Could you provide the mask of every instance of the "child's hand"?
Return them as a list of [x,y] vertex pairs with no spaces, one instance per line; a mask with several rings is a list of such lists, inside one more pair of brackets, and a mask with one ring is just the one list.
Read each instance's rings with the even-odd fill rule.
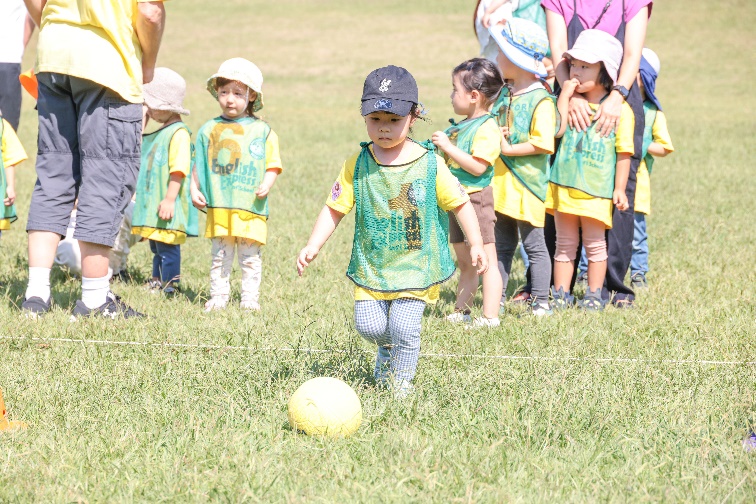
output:
[[623,211],[627,210],[629,207],[628,199],[626,195],[625,191],[619,189],[615,189],[613,193],[613,202],[617,209]]
[[577,87],[580,83],[577,78],[573,78],[566,81],[564,81],[562,88],[562,93],[567,92],[570,96],[573,95]]
[[207,205],[206,199],[200,190],[193,185],[190,187],[191,199],[193,204],[196,208],[200,209],[204,209]]
[[445,152],[451,144],[451,142],[446,134],[442,131],[437,131],[432,134],[431,141],[440,149]]
[[14,204],[16,197],[15,191],[14,187],[10,186],[9,185],[6,189],[6,197],[4,200],[4,205],[6,206],[10,206]]
[[270,190],[270,186],[263,183],[258,188],[255,193],[258,198],[264,198],[268,195]]
[[501,145],[501,153],[505,155],[510,154],[512,150],[512,146],[509,142],[509,138],[510,134],[508,125],[500,128],[502,136]]
[[158,215],[160,219],[167,220],[171,220],[174,215],[175,205],[175,201],[170,200],[167,198],[161,201],[158,207]]
[[473,267],[477,267],[477,274],[480,275],[486,273],[489,267],[487,254],[485,252],[482,246],[471,246],[470,249],[471,258]]
[[297,271],[299,276],[301,276],[306,268],[318,255],[319,251],[316,247],[310,245],[306,245],[300,252],[297,261]]

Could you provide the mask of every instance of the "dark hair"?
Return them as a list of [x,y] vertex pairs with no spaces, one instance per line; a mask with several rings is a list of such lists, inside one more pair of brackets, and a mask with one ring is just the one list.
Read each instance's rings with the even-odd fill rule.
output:
[[455,67],[451,76],[459,76],[459,80],[468,92],[475,90],[479,91],[486,101],[487,104],[494,102],[498,97],[504,84],[501,74],[497,65],[487,59],[481,58],[473,58],[462,63]]
[[242,82],[224,78],[222,77],[217,77],[215,80],[215,86],[216,92],[221,87],[233,82],[239,83],[243,86],[247,87],[250,92],[250,98],[248,103],[246,109],[247,114],[251,117],[257,118],[254,112],[254,103],[258,95],[258,93],[247,86]]
[[611,92],[614,85],[614,82],[609,75],[605,67],[603,62],[600,62],[600,68],[598,78],[598,84],[606,89],[607,92]]

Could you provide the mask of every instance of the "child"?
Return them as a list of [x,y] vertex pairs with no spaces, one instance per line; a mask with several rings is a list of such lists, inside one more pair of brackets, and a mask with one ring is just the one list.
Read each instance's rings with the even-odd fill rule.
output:
[[20,162],[29,159],[13,128],[8,121],[3,118],[0,110],[0,194],[3,198],[2,210],[0,212],[0,232],[10,229],[11,223],[17,220],[16,212],[14,203],[16,198],[15,187],[15,168]]
[[[554,262],[554,284],[552,291],[555,308],[562,309],[571,306],[575,299],[569,292],[577,251],[580,227],[588,261],[588,274],[586,295],[579,305],[586,310],[603,310],[605,303],[601,296],[607,265],[607,248],[605,233],[612,224],[612,203],[622,212],[629,207],[625,192],[633,149],[633,136],[634,120],[631,108],[625,102],[617,129],[607,137],[601,137],[594,122],[586,132],[566,128],[567,121],[562,121],[556,137],[564,136],[558,149],[552,168],[545,207],[554,214],[557,235]],[[602,100],[608,95],[616,80],[622,55],[622,45],[612,36],[600,30],[588,29],[580,34],[573,47],[563,55],[570,61],[570,79],[564,83],[557,105],[560,115],[566,117],[569,99],[577,91],[585,96],[592,110],[597,110]]]
[[207,89],[218,101],[222,111],[220,116],[205,123],[198,132],[192,188],[192,200],[199,209],[207,208],[207,222],[205,236],[212,239],[212,252],[210,298],[205,305],[206,312],[225,308],[229,299],[231,269],[236,251],[242,272],[241,308],[247,310],[259,311],[259,291],[262,267],[261,248],[267,241],[268,194],[282,168],[279,152],[278,138],[269,125],[254,114],[263,107],[263,95],[261,89],[263,77],[257,66],[244,58],[233,58],[222,63],[218,71],[207,81]]
[[141,166],[137,182],[135,206],[132,221],[132,233],[148,239],[153,256],[152,277],[147,286],[154,291],[162,288],[166,295],[174,295],[180,279],[181,245],[188,236],[197,236],[197,210],[191,205],[188,175],[191,167],[192,147],[189,128],[181,121],[181,115],[188,115],[189,111],[182,107],[187,85],[179,74],[167,68],[156,68],[153,80],[144,86],[144,96],[146,115],[143,128],[151,119],[162,125],[157,131],[143,135],[142,145]]
[[546,207],[545,203],[549,177],[549,157],[554,151],[554,138],[556,131],[555,99],[540,80],[546,77],[546,70],[542,62],[548,46],[547,34],[535,23],[522,19],[513,19],[505,25],[491,27],[492,36],[499,46],[498,63],[505,79],[510,83],[493,108],[502,126],[501,155],[496,163],[493,183],[496,214],[496,249],[503,286],[500,298],[503,307],[513,258],[518,244],[518,230],[530,267],[532,288],[530,300],[531,313],[538,316],[546,316],[552,313],[548,300],[551,266],[544,235]]
[[[488,111],[500,93],[503,83],[501,76],[494,63],[482,58],[476,58],[460,63],[452,72],[453,90],[451,96],[454,113],[466,117],[461,123],[453,123],[445,132],[437,131],[432,135],[432,141],[443,154],[451,173],[458,179],[468,194],[475,210],[487,257],[492,263],[496,255],[494,228],[495,222],[493,192],[490,185],[494,170],[493,165],[500,153],[501,134],[495,119]],[[470,262],[470,246],[465,243],[465,237],[454,216],[450,214],[449,227],[450,240],[454,248],[460,270],[460,275],[454,312],[445,318],[452,322],[473,322],[473,326],[484,327],[495,327],[500,325],[498,313],[502,281],[498,271],[491,267],[482,277],[483,287],[483,317],[472,321],[470,315],[470,309],[478,284],[477,268]]]
[[367,340],[378,346],[374,376],[378,384],[388,384],[400,399],[411,392],[419,354],[422,316],[426,303],[435,303],[439,297],[439,285],[453,274],[455,267],[449,250],[446,210],[454,209],[471,246],[472,261],[482,275],[488,266],[475,213],[467,194],[434,151],[431,142],[417,143],[408,137],[409,130],[419,116],[417,84],[411,74],[404,68],[389,66],[372,71],[363,84],[362,111],[371,143],[362,143],[362,150],[346,161],[326,203],[319,215],[307,244],[298,255],[297,268],[300,275],[320,251],[346,213],[356,206],[355,226],[352,253],[347,275],[355,284],[355,302],[354,311],[356,330]]
[[633,287],[643,287],[647,286],[646,274],[649,270],[648,261],[648,248],[645,216],[650,214],[651,209],[650,202],[651,197],[650,176],[654,162],[654,157],[664,157],[674,151],[670,136],[667,128],[666,119],[658,99],[654,93],[656,80],[660,69],[660,62],[658,56],[651,49],[643,48],[638,81],[643,101],[643,106],[645,117],[645,125],[643,137],[642,159],[638,169],[634,204],[635,225],[631,266],[631,281]]

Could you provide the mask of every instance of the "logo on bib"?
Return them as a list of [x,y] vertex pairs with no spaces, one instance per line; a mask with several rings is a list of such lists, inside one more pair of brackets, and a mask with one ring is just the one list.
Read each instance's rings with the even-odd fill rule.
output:
[[250,143],[249,148],[249,154],[255,159],[259,160],[265,158],[265,141],[261,138],[256,138]]
[[389,79],[383,79],[379,88],[379,91],[384,93],[387,92],[390,86],[392,81]]
[[391,100],[389,99],[384,99],[386,98],[378,100],[374,105],[374,108],[378,110],[389,110],[392,108],[393,104]]

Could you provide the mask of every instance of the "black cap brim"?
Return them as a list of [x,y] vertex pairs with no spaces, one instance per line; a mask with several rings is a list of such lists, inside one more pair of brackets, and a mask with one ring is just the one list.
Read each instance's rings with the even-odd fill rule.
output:
[[386,112],[401,116],[406,116],[411,112],[414,102],[407,101],[388,98],[372,98],[374,99],[362,100],[362,115],[365,116],[374,112]]

